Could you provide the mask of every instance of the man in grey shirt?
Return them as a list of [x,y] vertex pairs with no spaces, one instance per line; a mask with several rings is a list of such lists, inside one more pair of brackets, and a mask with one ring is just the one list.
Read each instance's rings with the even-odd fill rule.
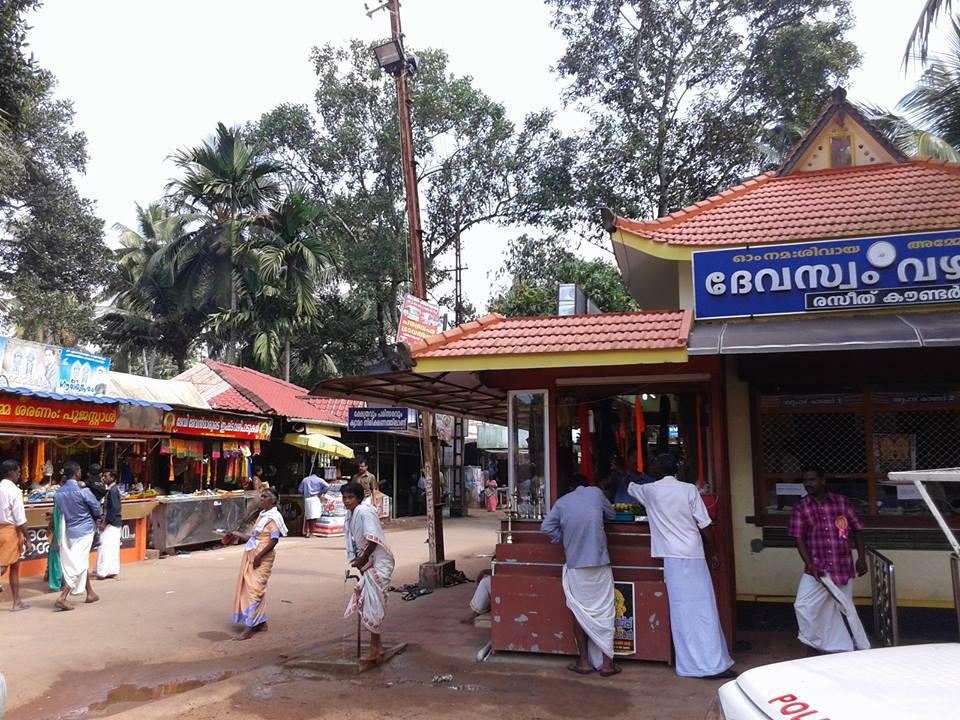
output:
[[565,557],[562,582],[567,604],[573,615],[575,636],[579,654],[578,660],[568,665],[568,669],[579,674],[588,674],[597,669],[604,678],[619,673],[621,668],[613,663],[613,645],[615,622],[614,586],[603,521],[615,519],[614,509],[600,488],[587,486],[587,478],[577,473],[570,481],[571,492],[559,498],[541,525],[541,530],[549,536],[552,543],[563,544]]

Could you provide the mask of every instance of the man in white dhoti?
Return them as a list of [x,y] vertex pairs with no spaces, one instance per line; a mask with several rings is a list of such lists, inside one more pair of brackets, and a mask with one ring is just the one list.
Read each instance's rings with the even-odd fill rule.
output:
[[312,472],[311,474],[303,478],[299,486],[299,491],[304,499],[304,536],[310,538],[312,534],[314,521],[321,519],[323,507],[322,497],[329,489],[329,484]]
[[79,487],[80,466],[74,461],[67,461],[63,467],[65,482],[55,495],[55,505],[61,516],[58,546],[63,578],[61,592],[55,604],[55,610],[64,611],[75,609],[67,601],[68,595],[78,595],[86,591],[86,603],[98,602],[99,598],[93,590],[89,571],[89,558],[97,522],[100,516],[100,504],[89,489]]
[[96,574],[98,579],[114,579],[118,577],[120,570],[120,555],[122,535],[122,516],[121,499],[117,482],[116,475],[111,471],[105,471],[102,476],[106,491],[104,502],[104,513],[102,522],[100,526],[100,544],[97,554]]
[[646,484],[629,483],[628,492],[645,506],[651,530],[651,549],[653,557],[663,558],[665,580],[667,587],[677,674],[684,677],[727,678],[736,676],[720,623],[710,571],[719,567],[710,519],[703,501],[694,485],[677,480],[678,464],[673,454],[663,454],[656,459],[653,470],[657,481]]
[[[853,576],[863,576],[867,572],[861,521],[847,498],[826,491],[826,476],[821,468],[804,468],[802,479],[807,495],[795,506],[791,515],[788,533],[796,540],[798,551],[805,565],[794,605],[799,628],[799,640],[816,651],[826,653],[866,649],[870,646],[853,602]],[[851,533],[858,549],[858,559],[854,568],[851,552]]]
[[340,489],[346,511],[345,529],[347,558],[350,565],[360,571],[361,577],[348,603],[344,617],[359,613],[362,624],[369,630],[371,638],[368,655],[363,660],[369,662],[377,661],[383,654],[381,633],[386,610],[387,592],[395,563],[394,557],[387,543],[375,507],[364,503],[364,487],[351,481]]
[[575,636],[579,654],[578,660],[568,665],[568,669],[579,674],[588,674],[596,670],[604,677],[615,675],[622,670],[613,661],[614,654],[613,645],[615,625],[614,580],[607,547],[604,522],[615,518],[614,508],[599,487],[587,487],[587,479],[578,473],[570,481],[571,492],[559,498],[541,525],[541,530],[549,536],[552,543],[563,544],[565,559],[562,574],[562,584],[568,607],[573,615]]

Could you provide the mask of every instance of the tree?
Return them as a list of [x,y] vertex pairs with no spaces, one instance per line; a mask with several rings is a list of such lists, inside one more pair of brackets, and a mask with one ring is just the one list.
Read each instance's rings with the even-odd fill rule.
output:
[[198,304],[190,294],[182,292],[174,250],[189,232],[189,226],[199,220],[196,215],[172,213],[158,202],[144,208],[137,206],[138,227],[134,230],[118,224],[120,247],[115,253],[117,271],[111,280],[106,293],[112,303],[101,319],[101,338],[105,346],[125,354],[142,354],[144,375],[154,377],[157,366],[165,357],[172,358],[179,373],[186,369],[188,360],[204,337],[212,307],[208,304]]
[[629,293],[617,268],[602,260],[586,260],[578,256],[555,238],[533,238],[525,235],[511,241],[501,277],[510,275],[513,281],[490,300],[490,311],[509,316],[548,316],[557,314],[559,284],[574,283],[604,312],[625,312],[639,310],[638,306]]
[[889,139],[910,156],[928,157],[955,162],[960,161],[960,17],[951,20],[951,32],[946,52],[929,61],[915,87],[897,105],[900,114],[875,105],[865,105],[864,111]]
[[72,177],[86,169],[86,137],[72,127],[74,111],[70,101],[54,99],[55,77],[39,66],[27,51],[25,15],[39,6],[39,0],[13,0],[0,4],[0,289],[15,299],[3,308],[4,320],[29,339],[68,345],[91,337],[95,330],[93,298],[109,273],[109,255],[102,236],[102,222],[94,215],[91,203],[78,195]]
[[[349,327],[351,336],[376,338],[373,348],[354,352],[354,342],[324,322],[340,338],[327,344],[339,369],[358,368],[358,359],[370,364],[385,355],[397,327],[400,295],[409,287],[407,236],[394,79],[378,68],[369,44],[353,41],[342,47],[329,45],[314,49],[312,59],[318,79],[314,110],[302,105],[282,105],[263,116],[253,129],[254,136],[266,144],[276,161],[286,166],[321,208],[322,235],[329,243],[337,274],[335,286],[340,305],[366,325]],[[574,148],[551,127],[549,114],[531,115],[518,130],[508,118],[504,107],[474,87],[471,79],[450,74],[445,53],[437,50],[418,50],[421,72],[410,80],[415,148],[422,209],[423,238],[429,287],[435,288],[442,278],[439,259],[474,226],[488,222],[539,221],[538,213],[549,214],[558,204],[555,197],[570,185],[566,173]]]
[[[191,265],[195,290],[208,290],[211,296],[232,313],[238,312],[237,251],[246,227],[267,202],[277,197],[279,190],[276,176],[284,168],[264,158],[259,145],[248,143],[239,128],[228,128],[220,122],[212,139],[197,146],[178,151],[171,157],[183,176],[170,181],[167,188],[177,203],[205,216],[207,220],[204,228],[185,239],[189,247],[182,248],[181,266]],[[232,362],[236,349],[236,335],[232,331],[226,349],[228,362]],[[228,273],[217,272],[225,267],[229,269]],[[221,299],[228,295],[228,305]]]
[[575,219],[597,236],[596,207],[607,206],[634,217],[659,217],[718,192],[760,169],[764,158],[757,141],[773,123],[809,125],[834,85],[843,82],[860,60],[855,46],[842,38],[851,25],[847,0],[573,0],[545,0],[554,9],[554,23],[568,41],[557,68],[560,76],[570,81],[565,97],[589,114],[589,128],[579,136],[579,161],[575,174],[580,215]]
[[319,314],[317,295],[322,284],[331,277],[329,252],[318,233],[318,220],[322,212],[300,189],[293,189],[282,201],[251,221],[249,228],[249,238],[237,253],[249,261],[252,272],[243,273],[243,308],[233,313],[222,313],[214,317],[214,326],[232,327],[249,335],[253,359],[262,371],[273,372],[280,370],[280,359],[282,354],[282,374],[288,382],[291,376],[292,344],[297,336],[312,329]]
[[928,59],[928,50],[930,34],[940,14],[949,14],[952,6],[952,0],[924,0],[922,10],[917,22],[912,31],[905,50],[903,61],[905,68],[908,64],[914,51],[919,51],[920,62],[926,63]]

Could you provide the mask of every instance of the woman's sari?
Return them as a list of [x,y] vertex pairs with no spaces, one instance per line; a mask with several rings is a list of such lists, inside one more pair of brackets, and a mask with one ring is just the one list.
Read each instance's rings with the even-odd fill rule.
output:
[[287,528],[279,511],[274,508],[268,511],[261,512],[248,541],[245,546],[234,604],[233,622],[252,628],[267,622],[265,596],[268,581],[272,572],[276,551],[272,550],[263,556],[258,567],[254,568],[254,560],[269,542],[274,538],[279,538],[287,534]]
[[62,523],[62,518],[58,508],[54,505],[52,513],[52,534],[49,540],[49,546],[47,558],[47,579],[49,589],[54,592],[60,592],[62,585],[62,569],[60,559],[58,540],[60,536],[60,530]]

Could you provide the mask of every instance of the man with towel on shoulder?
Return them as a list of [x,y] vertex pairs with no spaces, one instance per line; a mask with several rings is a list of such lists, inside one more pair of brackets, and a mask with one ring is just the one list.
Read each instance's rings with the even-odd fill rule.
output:
[[622,670],[613,661],[613,645],[615,626],[614,582],[606,541],[604,521],[615,519],[614,509],[600,488],[587,486],[587,478],[577,473],[570,481],[571,492],[559,498],[541,525],[541,530],[549,536],[552,543],[563,544],[565,557],[562,582],[567,604],[574,617],[574,630],[579,653],[578,661],[568,664],[568,669],[579,674],[588,674],[597,669],[602,677],[613,676]]
[[322,497],[329,489],[329,484],[314,473],[302,478],[299,489],[304,499],[304,536],[308,538],[312,536],[313,525],[315,521],[321,518],[323,508]]
[[676,673],[681,676],[715,679],[736,677],[720,623],[710,571],[719,567],[720,561],[716,553],[712,525],[704,503],[695,485],[677,480],[678,464],[674,455],[667,453],[657,457],[653,468],[656,481],[648,484],[629,483],[628,491],[647,511],[651,533],[651,555],[664,561],[664,576],[668,593],[671,627],[676,659]]

